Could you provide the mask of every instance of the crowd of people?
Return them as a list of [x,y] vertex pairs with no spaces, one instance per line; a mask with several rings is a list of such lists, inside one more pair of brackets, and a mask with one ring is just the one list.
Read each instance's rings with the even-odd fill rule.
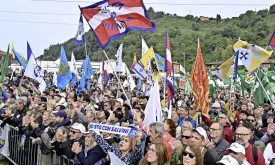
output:
[[[219,165],[270,165],[275,164],[275,133],[274,114],[275,104],[267,102],[254,106],[253,97],[241,96],[237,93],[229,94],[230,90],[221,88],[217,89],[217,94],[208,97],[211,104],[208,117],[195,110],[192,94],[185,94],[182,90],[177,90],[173,102],[173,109],[171,118],[167,118],[165,114],[162,122],[152,122],[148,127],[143,123],[145,116],[144,110],[150,97],[140,90],[126,90],[126,97],[113,76],[103,91],[98,84],[96,78],[92,79],[90,88],[80,92],[70,85],[64,90],[58,88],[52,84],[52,74],[45,74],[48,87],[40,94],[37,84],[27,78],[23,78],[20,73],[13,73],[13,78],[7,77],[6,81],[1,85],[2,91],[2,98],[0,99],[2,127],[7,124],[19,128],[19,132],[23,139],[33,137],[32,143],[40,145],[42,156],[42,164],[52,164],[51,155],[54,150],[57,155],[63,155],[80,165],[105,165],[110,164],[109,152],[113,153],[127,165]],[[137,128],[136,138],[92,130],[88,127],[90,123],[98,123],[133,128]],[[163,114],[167,113],[167,104],[163,98],[163,91],[160,91]],[[27,141],[20,141],[23,145]]]

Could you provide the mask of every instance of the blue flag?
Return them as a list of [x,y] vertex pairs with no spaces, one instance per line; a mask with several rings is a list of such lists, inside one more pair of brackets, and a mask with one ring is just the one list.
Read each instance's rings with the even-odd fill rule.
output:
[[75,86],[76,84],[76,76],[73,72],[72,74],[72,86]]
[[85,39],[84,26],[83,21],[82,14],[80,14],[79,24],[77,34],[74,39],[74,42],[75,46],[79,46],[85,43]]
[[[83,62],[82,67],[82,74],[79,87],[78,86],[78,91],[80,91],[84,90],[86,84],[87,89],[90,89],[90,79],[93,74],[92,64],[91,64],[89,56],[86,56],[86,58]],[[87,83],[86,81],[87,78]]]
[[63,47],[62,45],[61,47],[61,51],[60,60],[59,71],[57,73],[57,87],[63,89],[65,89],[69,82],[72,78],[72,73],[71,73],[69,65],[64,48]]
[[12,50],[19,64],[25,69],[26,69],[27,63],[27,59],[22,55],[17,52],[13,49]]
[[27,40],[27,61],[29,61],[30,57],[33,53],[32,54],[32,50]]
[[234,66],[234,71],[233,80],[237,79],[238,67],[239,52],[239,49],[234,55],[235,59],[233,64]]
[[165,71],[165,58],[156,53],[155,52],[155,56],[157,64],[159,70]]

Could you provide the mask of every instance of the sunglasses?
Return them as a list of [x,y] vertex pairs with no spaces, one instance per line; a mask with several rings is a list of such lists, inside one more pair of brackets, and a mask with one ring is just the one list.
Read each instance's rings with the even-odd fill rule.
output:
[[255,122],[255,120],[246,119],[247,122]]
[[190,139],[192,137],[190,136],[186,136],[182,135],[182,138],[186,139]]
[[73,130],[70,130],[70,132],[74,133],[72,134],[81,133]]
[[184,156],[187,156],[188,154],[189,158],[193,159],[195,156],[196,158],[195,154],[185,151],[183,153]]

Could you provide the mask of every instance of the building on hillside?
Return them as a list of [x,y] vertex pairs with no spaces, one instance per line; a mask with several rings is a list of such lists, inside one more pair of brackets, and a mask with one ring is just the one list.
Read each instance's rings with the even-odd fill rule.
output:
[[199,19],[201,21],[209,21],[209,18],[208,17],[200,16]]
[[[275,66],[275,59],[269,59],[261,64],[261,68],[264,70],[269,70],[273,67]],[[222,62],[214,62],[206,63],[206,68],[209,69],[213,70],[221,65],[224,61]]]

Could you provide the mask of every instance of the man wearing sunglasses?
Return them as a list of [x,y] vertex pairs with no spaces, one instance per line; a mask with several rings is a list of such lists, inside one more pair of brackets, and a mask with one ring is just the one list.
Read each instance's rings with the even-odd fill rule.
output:
[[193,146],[194,145],[198,147],[202,152],[202,156],[204,157],[203,163],[206,165],[216,165],[216,163],[212,155],[211,154],[205,146],[206,141],[208,140],[206,131],[201,127],[197,127],[194,131],[193,129],[191,140]]

